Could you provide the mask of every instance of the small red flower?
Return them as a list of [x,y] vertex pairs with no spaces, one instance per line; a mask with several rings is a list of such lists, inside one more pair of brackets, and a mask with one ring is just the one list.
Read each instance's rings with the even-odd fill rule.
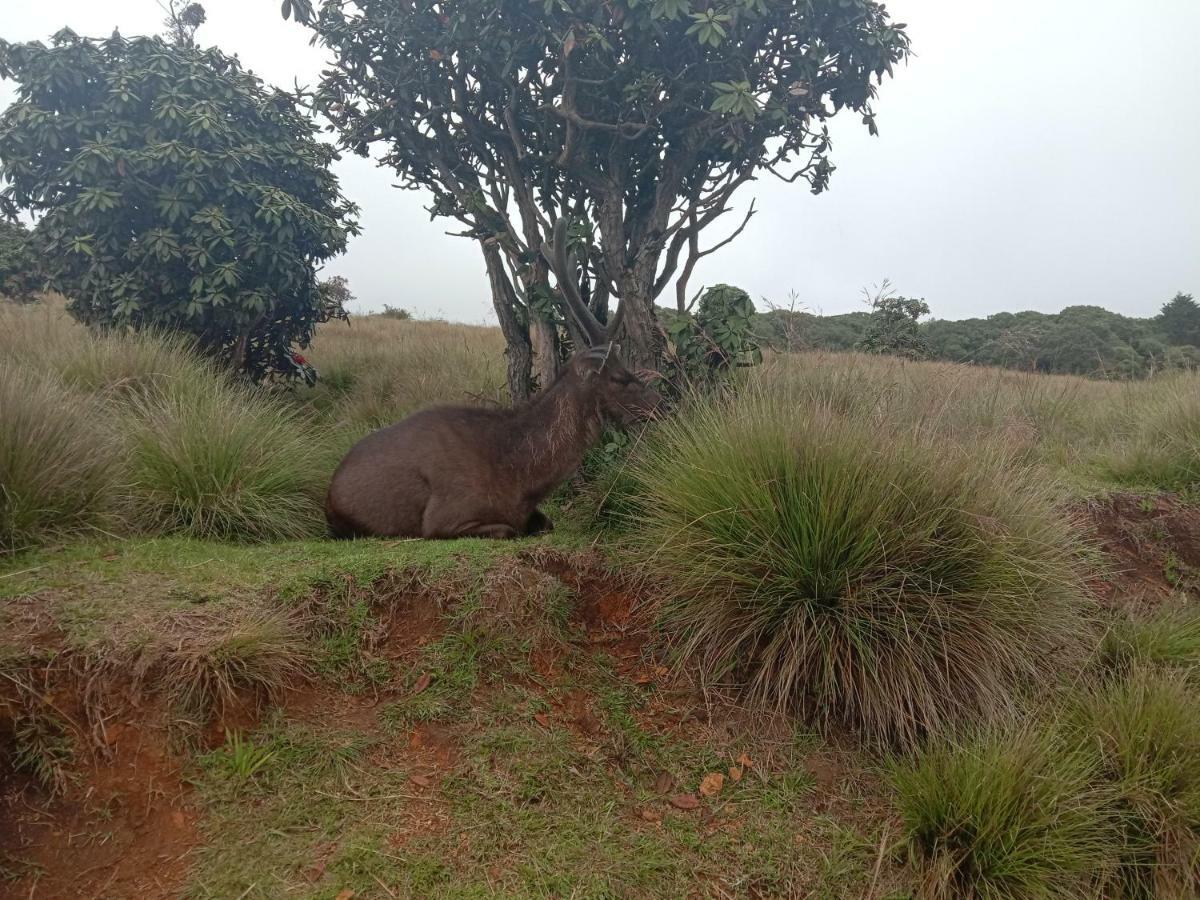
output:
[[292,354],[291,359],[298,365],[307,365],[307,361],[304,356],[297,353],[296,354]]

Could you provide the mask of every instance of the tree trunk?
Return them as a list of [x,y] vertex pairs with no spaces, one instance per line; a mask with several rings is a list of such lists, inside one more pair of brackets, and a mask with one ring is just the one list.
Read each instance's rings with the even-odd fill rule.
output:
[[535,317],[531,322],[530,333],[530,340],[533,350],[533,371],[538,393],[544,391],[553,383],[558,374],[559,366],[557,333],[554,324]]
[[506,342],[507,378],[510,397],[514,403],[527,400],[532,394],[531,365],[531,348],[529,330],[517,317],[516,297],[502,261],[499,248],[494,241],[482,241],[481,246],[485,260],[493,302],[500,327]]
[[618,340],[621,345],[621,356],[630,368],[657,371],[660,367],[663,344],[654,309],[652,290],[649,285],[640,284],[635,278],[622,279],[621,303],[624,307],[623,320]]

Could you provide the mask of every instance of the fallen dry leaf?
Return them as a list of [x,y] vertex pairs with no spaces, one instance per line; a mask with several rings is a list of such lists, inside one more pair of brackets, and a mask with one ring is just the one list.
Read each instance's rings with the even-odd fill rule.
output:
[[411,782],[420,787],[429,787],[432,783],[432,779],[427,776],[417,774],[410,775]]
[[697,809],[700,805],[700,800],[692,794],[679,794],[671,797],[669,801],[675,808],[683,810],[692,810]]
[[669,792],[673,785],[673,779],[670,773],[664,771],[659,773],[655,781],[654,788],[657,793],[661,794],[665,794]]
[[640,816],[644,821],[654,823],[661,822],[662,818],[662,814],[661,811],[650,807],[646,807],[641,810]]
[[534,720],[540,725],[544,727],[550,727],[550,720],[548,714],[544,713],[538,713],[533,716]]
[[731,782],[735,783],[740,782],[743,776],[743,769],[739,766],[731,766],[728,771],[728,776]]
[[751,768],[754,764],[751,758],[744,752],[738,756],[736,761],[739,765],[745,768]]
[[429,687],[432,681],[432,677],[431,673],[427,672],[421,675],[414,684],[410,692],[410,696],[414,696],[420,694]]
[[336,896],[335,900],[351,900],[355,895],[355,891],[347,888],[340,891]]
[[704,776],[700,783],[699,792],[702,796],[714,796],[720,793],[723,788],[725,777],[722,773],[717,772],[713,772]]
[[656,676],[652,672],[642,671],[635,679],[635,684],[642,685],[648,684],[654,681]]
[[443,59],[443,54],[439,50],[435,49],[430,49],[430,58],[436,61]]

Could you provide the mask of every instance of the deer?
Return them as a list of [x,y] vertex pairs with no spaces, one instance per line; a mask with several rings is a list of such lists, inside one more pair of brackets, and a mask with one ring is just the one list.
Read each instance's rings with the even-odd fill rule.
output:
[[664,407],[664,398],[622,363],[614,339],[621,320],[620,306],[606,327],[591,313],[578,288],[574,256],[566,251],[566,221],[560,218],[553,231],[553,245],[541,248],[557,278],[562,299],[585,346],[573,355],[555,381],[529,402],[513,407],[438,406],[422,410],[362,438],[351,448],[333,474],[324,509],[331,532],[337,538],[372,537],[447,539],[466,537],[508,539],[552,531],[554,523],[537,507],[580,466],[587,451],[598,442],[606,423],[623,428],[656,417]]

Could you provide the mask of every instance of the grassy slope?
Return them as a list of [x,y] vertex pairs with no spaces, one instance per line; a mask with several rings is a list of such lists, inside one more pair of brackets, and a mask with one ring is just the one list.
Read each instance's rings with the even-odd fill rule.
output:
[[[681,895],[691,891],[782,894],[822,888],[829,897],[870,880],[883,816],[870,774],[858,772],[848,793],[835,795],[813,777],[829,778],[831,751],[782,722],[752,724],[731,706],[706,707],[693,691],[657,670],[624,620],[586,617],[581,594],[521,557],[548,543],[297,542],[264,548],[174,539],[91,544],[23,556],[0,568],[0,584],[10,617],[32,596],[45,601],[68,649],[111,655],[177,629],[180,615],[225,620],[252,607],[289,606],[350,576],[360,585],[383,583],[389,573],[413,573],[441,608],[413,645],[403,634],[368,642],[362,633],[348,636],[353,652],[318,634],[310,639],[317,681],[296,688],[252,718],[237,753],[211,739],[241,711],[218,713],[216,727],[192,741],[183,766],[201,837],[185,887],[194,896],[331,896],[349,887],[362,896],[414,896],[487,896],[499,891],[526,896]],[[386,605],[372,607],[364,632],[384,621],[406,626]],[[717,771],[728,781],[718,795],[699,797],[701,779]],[[552,538],[550,547],[579,559],[579,535]],[[536,601],[511,610],[504,600],[508,583]],[[24,650],[10,621],[0,660]],[[696,809],[678,809],[669,798],[681,795],[702,800]],[[384,604],[402,603],[400,596],[381,587]],[[370,642],[375,666],[358,665]],[[424,674],[432,676],[424,691],[412,692]],[[91,826],[99,836],[107,826],[100,815]],[[505,610],[499,621],[480,613]]]
[[[0,675],[17,680],[48,670],[104,688],[97,715],[172,749],[165,762],[125,755],[126,738],[115,739],[116,762],[89,766],[89,740],[83,711],[33,689],[18,697],[49,729],[33,745],[52,778],[65,777],[66,801],[29,788],[24,800],[74,826],[75,845],[41,836],[41,850],[0,845],[0,873],[18,893],[84,887],[157,895],[180,889],[194,896],[441,896],[639,896],[886,895],[915,883],[889,852],[898,827],[872,758],[796,731],[786,720],[751,719],[725,698],[700,696],[645,655],[645,631],[628,613],[630,591],[587,552],[593,536],[569,524],[550,538],[510,544],[294,541],[255,545],[148,536],[102,537],[0,559]],[[986,442],[1031,465],[1066,501],[1116,486],[1151,487],[1187,468],[1185,421],[1197,379],[1125,385],[847,356],[778,359],[754,376],[783,397],[963,445]],[[327,381],[297,398],[307,418],[335,446],[426,401],[495,396],[504,373],[495,331],[370,319],[347,331],[326,331],[311,354]],[[115,363],[87,355],[81,334],[42,312],[28,311],[23,323],[6,322],[0,351],[45,348],[28,360],[89,391]],[[143,802],[162,809],[168,825],[181,806],[186,827],[165,846],[148,845],[145,822],[127,822]],[[132,684],[145,702],[132,712],[117,701]],[[700,795],[704,777],[724,773],[721,791]],[[79,805],[70,799],[90,786],[100,792]],[[80,846],[90,848],[89,867],[73,859]],[[177,787],[160,795],[159,776]],[[123,779],[101,778],[120,765]],[[185,688],[203,681],[200,697]]]

